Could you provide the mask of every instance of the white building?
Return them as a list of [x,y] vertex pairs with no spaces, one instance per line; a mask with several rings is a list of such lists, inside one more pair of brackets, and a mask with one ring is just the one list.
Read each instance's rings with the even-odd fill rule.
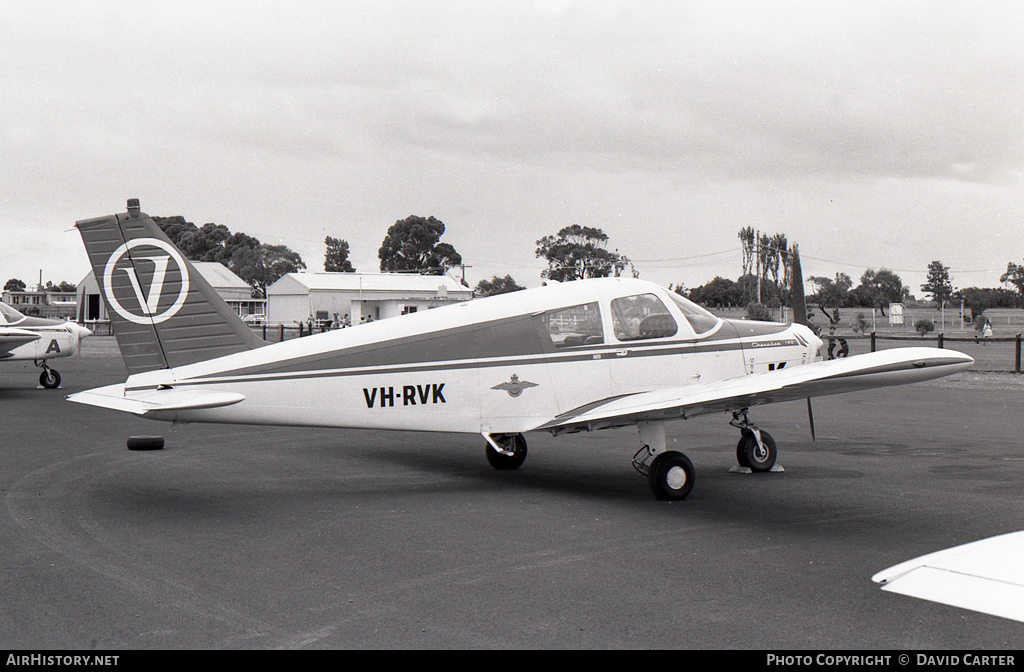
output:
[[315,272],[311,273],[292,273],[285,275],[267,289],[267,322],[277,324],[289,324],[312,319],[321,323],[335,320],[344,321],[347,314],[349,324],[357,325],[366,320],[377,320],[448,304],[471,300],[472,289],[462,286],[456,279],[446,276],[393,273],[374,274]]

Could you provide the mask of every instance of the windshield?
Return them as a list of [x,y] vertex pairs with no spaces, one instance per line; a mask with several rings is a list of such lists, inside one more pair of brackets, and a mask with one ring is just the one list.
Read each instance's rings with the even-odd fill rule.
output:
[[675,292],[669,291],[668,295],[674,301],[693,328],[698,335],[709,332],[716,327],[720,319],[703,308],[686,299]]
[[0,314],[2,314],[2,318],[0,320],[9,323],[14,323],[24,319],[24,315],[6,304],[0,303]]

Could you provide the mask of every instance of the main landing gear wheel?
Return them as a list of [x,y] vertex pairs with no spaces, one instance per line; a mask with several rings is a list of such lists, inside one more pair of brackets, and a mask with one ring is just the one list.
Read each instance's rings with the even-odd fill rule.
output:
[[485,454],[488,462],[495,470],[514,470],[519,468],[525,460],[527,455],[527,442],[521,433],[513,435],[497,435],[493,437],[495,442],[511,454],[500,452],[488,443],[485,450]]
[[688,495],[694,486],[695,478],[695,470],[693,464],[685,454],[675,451],[668,451],[658,455],[649,466],[648,475],[649,484],[656,498],[660,500],[682,500]]
[[61,379],[60,375],[56,370],[46,367],[39,377],[39,381],[40,385],[47,389],[55,389],[60,385]]
[[777,454],[777,448],[776,443],[771,435],[764,431],[760,431],[761,445],[760,447],[752,430],[744,430],[737,445],[737,460],[740,466],[749,468],[754,472],[766,472],[771,470],[775,463]]

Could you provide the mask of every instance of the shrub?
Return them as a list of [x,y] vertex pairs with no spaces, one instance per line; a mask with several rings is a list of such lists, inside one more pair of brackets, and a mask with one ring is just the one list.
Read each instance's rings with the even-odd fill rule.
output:
[[929,319],[920,319],[915,322],[915,330],[922,336],[924,336],[930,332],[934,331],[934,323]]
[[858,312],[855,318],[854,326],[853,327],[853,331],[858,332],[867,333],[867,325],[865,314],[862,312]]
[[986,323],[988,322],[988,318],[984,315],[984,311],[983,311],[974,316],[973,324],[974,330],[978,332],[982,332]]
[[770,321],[768,309],[764,304],[757,302],[752,302],[747,305],[746,312],[746,319],[750,320],[765,321]]

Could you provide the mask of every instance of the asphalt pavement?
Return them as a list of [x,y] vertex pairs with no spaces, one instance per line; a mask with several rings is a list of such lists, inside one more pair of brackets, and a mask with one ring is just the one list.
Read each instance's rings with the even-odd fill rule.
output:
[[[869,577],[896,563],[958,544],[1024,529],[1024,381],[1020,376],[970,372],[926,384],[815,399],[816,442],[810,440],[804,402],[757,408],[750,416],[777,439],[783,474],[732,474],[738,432],[720,415],[669,424],[669,446],[688,454],[698,470],[694,491],[685,502],[657,502],[629,462],[639,445],[635,430],[611,430],[560,437],[529,435],[530,455],[520,471],[496,472],[486,464],[482,437],[466,435],[205,425],[178,427],[64,401],[65,394],[124,380],[124,368],[110,339],[93,337],[82,355],[54,363],[64,377],[61,390],[39,389],[32,364],[0,363],[0,568],[0,649],[676,648],[790,650],[1018,649],[1024,647],[1024,624],[882,591]],[[161,451],[128,451],[124,439],[132,434],[160,434],[167,444]]]

